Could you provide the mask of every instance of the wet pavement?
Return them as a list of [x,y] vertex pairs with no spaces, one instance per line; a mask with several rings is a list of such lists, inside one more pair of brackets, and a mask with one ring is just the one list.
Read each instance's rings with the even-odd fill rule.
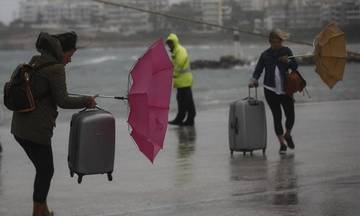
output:
[[[160,152],[153,165],[138,151],[128,134],[128,128],[124,119],[117,119],[117,143],[114,181],[108,182],[106,176],[85,176],[81,185],[77,184],[76,178],[70,178],[66,162],[69,125],[59,123],[56,129],[53,144],[55,164],[55,173],[48,200],[50,206],[57,215],[152,216],[190,216],[195,215],[200,216],[263,215],[269,216],[276,215],[297,216],[302,215],[351,216],[360,214],[360,140],[360,117],[359,113],[360,101],[343,101],[300,104],[296,106],[296,122],[293,135],[296,146],[296,151],[289,151],[284,157],[278,154],[278,145],[272,129],[272,119],[268,109],[268,148],[265,157],[260,150],[252,156],[235,153],[232,159],[228,148],[228,109],[209,110],[198,113],[196,127],[169,127],[164,150]],[[3,126],[0,130],[0,137],[3,148],[0,158],[0,215],[30,215],[34,170],[24,152],[9,134],[9,129]]]

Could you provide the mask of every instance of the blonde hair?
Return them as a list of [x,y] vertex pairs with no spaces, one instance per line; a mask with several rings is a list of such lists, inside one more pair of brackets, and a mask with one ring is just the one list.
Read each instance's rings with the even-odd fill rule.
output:
[[288,39],[290,35],[290,33],[288,33],[279,29],[276,29],[272,30],[269,34],[269,40],[274,39],[281,39],[279,40],[284,41]]

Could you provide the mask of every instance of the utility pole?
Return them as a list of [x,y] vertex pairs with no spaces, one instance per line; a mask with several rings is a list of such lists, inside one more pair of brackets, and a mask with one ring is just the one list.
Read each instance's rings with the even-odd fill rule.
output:
[[234,51],[234,57],[237,59],[241,59],[244,55],[242,51],[242,50],[240,42],[240,36],[238,31],[234,31],[233,35]]

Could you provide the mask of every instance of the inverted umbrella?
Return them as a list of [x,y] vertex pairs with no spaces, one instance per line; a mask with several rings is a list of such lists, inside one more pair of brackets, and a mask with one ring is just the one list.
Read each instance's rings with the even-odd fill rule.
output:
[[167,128],[168,116],[172,85],[172,73],[173,67],[165,48],[164,44],[162,40],[158,40],[153,44],[141,58],[140,57],[131,71],[132,84],[128,94],[128,99],[130,111],[128,122],[131,128],[131,135],[142,153],[152,162],[159,151],[159,150],[163,148],[163,144]]
[[[147,50],[143,56],[139,58],[131,70],[130,74],[131,78],[131,85],[127,97],[107,96],[97,94],[96,97],[105,98],[109,98],[121,100],[128,100],[130,111],[128,119],[128,122],[131,128],[131,135],[142,153],[152,162],[153,162],[158,152],[163,148],[165,136],[167,130],[168,116],[172,85],[173,64],[169,58],[162,39],[159,39]],[[89,96],[91,95],[77,94],[71,94],[70,95],[85,96]]]
[[[331,88],[339,81],[342,80],[345,68],[347,55],[346,46],[345,33],[341,30],[338,27],[335,22],[331,22],[317,35],[314,41],[314,45],[315,49],[313,54],[309,56],[314,56],[315,64],[315,71],[326,84]],[[289,58],[303,57],[308,55],[298,55],[296,56],[290,56]]]
[[335,23],[330,23],[323,31],[318,34],[316,38],[314,43],[315,47],[314,55],[316,66],[315,70],[319,75],[324,82],[331,88],[340,80],[342,80],[345,68],[346,60],[347,56],[345,35],[344,32],[339,29]]

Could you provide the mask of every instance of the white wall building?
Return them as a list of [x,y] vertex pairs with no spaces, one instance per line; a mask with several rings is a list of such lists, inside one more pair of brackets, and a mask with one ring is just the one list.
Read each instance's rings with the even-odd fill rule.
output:
[[[214,24],[219,25],[223,25],[223,20],[230,15],[231,11],[228,7],[224,5],[224,0],[189,0],[190,3],[192,7],[196,11],[197,11],[201,12],[201,16],[200,20],[204,21],[205,22]],[[208,31],[212,32],[215,31],[219,31],[222,30],[216,27],[212,27],[207,25],[204,25],[202,30],[200,31]]]
[[[142,31],[151,31],[151,26],[149,20],[150,15],[147,13],[140,12],[120,7],[115,7],[110,5],[106,5],[104,15],[105,13],[106,20],[103,26],[102,31],[109,31],[107,30],[119,32],[125,35],[130,35]],[[148,10],[149,6],[146,0],[123,0],[119,3],[123,4]]]
[[[90,1],[80,0],[75,1],[67,0],[24,0],[20,2],[19,17],[20,20],[34,28],[50,28],[73,27],[96,31],[97,30],[119,32],[126,35],[135,34],[136,32],[151,31],[153,28],[149,21],[150,14],[124,8],[112,6]],[[144,9],[149,9],[158,11],[165,10],[169,5],[169,0],[122,0],[117,2],[122,4]],[[159,17],[155,17],[157,25],[164,26],[164,19]]]
[[249,11],[259,11],[264,9],[266,2],[265,0],[237,0],[234,2],[236,2],[241,6],[242,10]]

